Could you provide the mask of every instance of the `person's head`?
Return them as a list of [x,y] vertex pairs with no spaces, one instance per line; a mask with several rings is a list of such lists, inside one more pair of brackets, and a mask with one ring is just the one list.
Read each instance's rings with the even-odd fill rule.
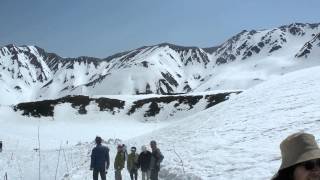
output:
[[135,153],[136,151],[136,147],[131,147],[131,153]]
[[296,133],[289,136],[281,142],[280,146],[282,158],[282,162],[280,168],[278,172],[273,179],[274,180],[320,180],[320,150],[316,142],[315,138],[312,134],[304,133]]
[[157,148],[157,144],[155,140],[152,140],[150,143],[151,149],[153,149],[153,150]]
[[143,152],[147,152],[147,148],[144,144],[141,148],[142,153]]
[[120,152],[123,150],[123,146],[119,144],[117,147],[117,151]]
[[102,138],[98,136],[96,136],[95,141],[96,144],[99,145],[102,143]]

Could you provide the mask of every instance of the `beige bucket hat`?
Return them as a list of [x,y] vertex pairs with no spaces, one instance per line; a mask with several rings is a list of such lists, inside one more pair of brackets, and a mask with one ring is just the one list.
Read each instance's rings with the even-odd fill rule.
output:
[[300,132],[291,135],[281,142],[280,146],[282,158],[282,162],[279,170],[281,170],[290,167],[299,163],[311,160],[320,158],[320,150],[318,146],[314,136],[311,134],[306,133],[302,132]]

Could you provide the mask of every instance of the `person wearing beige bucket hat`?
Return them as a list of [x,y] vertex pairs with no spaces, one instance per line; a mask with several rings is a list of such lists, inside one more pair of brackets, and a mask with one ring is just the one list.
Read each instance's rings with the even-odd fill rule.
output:
[[278,171],[271,180],[320,180],[320,150],[318,146],[314,136],[311,134],[300,132],[299,133],[295,133],[289,136],[281,142],[280,147],[282,159],[281,165]]

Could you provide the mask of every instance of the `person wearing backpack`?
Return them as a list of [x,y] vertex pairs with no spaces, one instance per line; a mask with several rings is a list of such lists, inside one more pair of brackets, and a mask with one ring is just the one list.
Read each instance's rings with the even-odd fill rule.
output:
[[156,141],[152,140],[150,143],[151,148],[152,150],[152,154],[150,162],[150,179],[153,180],[158,180],[158,176],[160,169],[160,163],[163,161],[164,157],[161,152],[157,145]]
[[131,147],[131,152],[128,156],[127,163],[127,168],[130,174],[130,176],[131,180],[137,180],[138,176],[138,160],[139,156],[136,152],[136,147]]
[[150,180],[150,166],[151,156],[151,152],[147,150],[147,147],[146,146],[142,146],[141,149],[142,152],[140,154],[138,160],[138,164],[141,169],[142,175],[142,180]]
[[122,145],[118,145],[117,150],[117,152],[114,163],[115,176],[115,180],[122,180],[122,177],[121,172],[124,167],[125,161],[125,156],[124,154]]
[[106,173],[109,167],[110,162],[109,159],[109,149],[105,146],[101,145],[102,139],[101,137],[97,136],[95,139],[96,147],[94,147],[92,151],[91,156],[90,170],[93,170],[93,180],[98,180],[98,177],[99,173],[102,180],[106,180]]

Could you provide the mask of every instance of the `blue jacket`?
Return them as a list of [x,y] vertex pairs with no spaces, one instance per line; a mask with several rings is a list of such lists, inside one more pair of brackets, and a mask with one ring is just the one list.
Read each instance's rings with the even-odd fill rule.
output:
[[95,169],[108,169],[110,164],[109,155],[109,150],[106,146],[102,146],[101,144],[93,148],[91,155],[91,163],[90,168]]

